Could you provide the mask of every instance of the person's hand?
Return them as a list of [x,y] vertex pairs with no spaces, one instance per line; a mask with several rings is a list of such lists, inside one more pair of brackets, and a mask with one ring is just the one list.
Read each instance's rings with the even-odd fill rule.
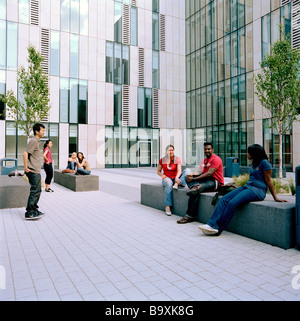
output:
[[162,178],[163,180],[167,178],[167,176],[166,175],[162,175]]
[[276,198],[275,201],[276,202],[289,202],[286,200],[284,200]]
[[188,183],[192,181],[193,177],[192,175],[187,175],[186,180]]
[[179,186],[181,184],[181,180],[179,178],[175,178],[175,184],[176,182]]
[[25,173],[32,172],[29,168],[24,168]]

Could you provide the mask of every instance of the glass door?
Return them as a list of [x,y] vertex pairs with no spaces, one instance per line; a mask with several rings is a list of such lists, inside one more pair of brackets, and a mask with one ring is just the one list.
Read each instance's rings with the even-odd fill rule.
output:
[[139,141],[138,144],[138,166],[141,167],[151,167],[152,163],[152,142],[150,141]]

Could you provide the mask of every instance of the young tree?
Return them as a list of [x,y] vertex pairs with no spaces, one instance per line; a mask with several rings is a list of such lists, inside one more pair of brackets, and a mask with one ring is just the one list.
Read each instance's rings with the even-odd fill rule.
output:
[[280,25],[280,38],[272,45],[270,53],[263,58],[260,64],[262,69],[261,73],[254,77],[254,83],[256,87],[256,93],[262,106],[269,110],[271,115],[272,121],[270,128],[275,128],[279,136],[279,176],[282,180],[282,169],[283,165],[282,158],[282,146],[283,136],[292,126],[295,121],[299,121],[299,117],[300,81],[299,77],[300,73],[300,53],[298,49],[292,48],[290,38],[285,33]]
[[19,67],[17,75],[17,80],[20,85],[20,90],[23,98],[21,102],[12,90],[7,91],[6,95],[2,95],[0,98],[7,106],[5,113],[15,121],[15,126],[25,131],[28,140],[31,132],[32,124],[37,122],[41,122],[48,114],[51,107],[49,104],[49,97],[48,76],[43,73],[42,65],[43,58],[39,52],[31,44],[28,48],[28,68],[27,72],[23,66]]

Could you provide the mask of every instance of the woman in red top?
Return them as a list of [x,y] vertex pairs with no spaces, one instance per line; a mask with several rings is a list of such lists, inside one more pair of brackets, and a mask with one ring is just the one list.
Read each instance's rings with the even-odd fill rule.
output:
[[46,186],[45,191],[48,192],[54,192],[50,187],[51,181],[53,177],[52,157],[50,150],[53,144],[51,140],[49,138],[44,145],[43,158],[44,156],[44,168],[46,175],[45,184]]
[[166,155],[160,159],[159,164],[157,171],[157,174],[163,179],[162,184],[164,187],[164,202],[166,214],[170,216],[171,214],[171,208],[170,208],[173,204],[173,189],[178,189],[178,185],[184,187],[186,184],[186,177],[191,170],[185,170],[183,173],[182,170],[181,162],[180,158],[174,155],[174,146],[169,144],[166,148]]

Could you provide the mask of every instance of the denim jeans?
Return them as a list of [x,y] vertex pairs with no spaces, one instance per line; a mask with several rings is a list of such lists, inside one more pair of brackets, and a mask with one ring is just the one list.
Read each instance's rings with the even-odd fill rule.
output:
[[[220,184],[213,178],[205,178],[197,181],[193,181],[187,184],[189,188],[194,187],[192,186],[201,184],[204,188],[202,192],[212,192],[216,190],[217,186],[216,184]],[[198,206],[200,197],[200,193],[196,195],[189,196],[188,205],[188,210],[187,208],[186,216],[197,219],[198,213]]]
[[26,211],[27,213],[31,213],[37,211],[39,207],[37,206],[40,197],[41,191],[41,175],[36,173],[28,172],[27,171],[26,176],[27,176],[31,187],[30,189],[30,193],[27,204]]
[[[167,206],[172,206],[173,204],[173,186],[175,183],[175,179],[173,179],[168,177],[161,181],[164,188],[164,205]],[[180,186],[185,187],[186,185],[186,176],[190,173],[190,169],[185,169],[187,170],[184,170],[179,178],[181,182],[180,185]]]
[[75,164],[73,161],[71,162],[67,165],[67,169],[75,170],[76,165]]
[[91,171],[83,169],[84,168],[77,167],[77,173],[83,175],[90,175]]
[[247,186],[243,186],[229,193],[222,197],[214,211],[208,223],[211,227],[218,230],[218,235],[220,235],[222,231],[226,228],[232,218],[237,207],[244,205],[250,202],[257,201],[261,201],[264,199],[256,194],[253,190],[246,187]]

